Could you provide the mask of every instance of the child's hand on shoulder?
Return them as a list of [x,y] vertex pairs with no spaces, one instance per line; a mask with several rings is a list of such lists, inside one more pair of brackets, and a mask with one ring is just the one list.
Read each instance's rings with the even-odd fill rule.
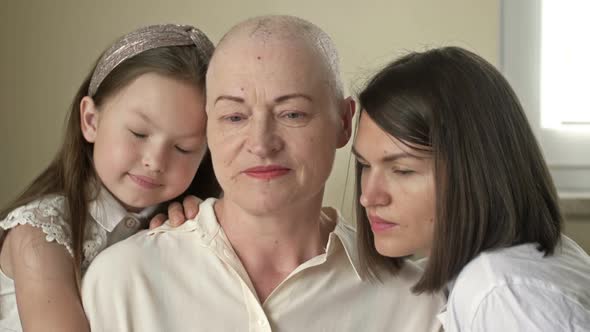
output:
[[189,195],[184,198],[182,205],[178,202],[172,202],[168,207],[168,213],[167,215],[163,213],[158,214],[152,218],[149,224],[149,229],[153,229],[160,226],[165,223],[168,219],[170,220],[169,224],[174,227],[177,227],[183,224],[186,220],[190,219],[195,218],[199,211],[199,205],[202,201],[201,199],[195,196]]

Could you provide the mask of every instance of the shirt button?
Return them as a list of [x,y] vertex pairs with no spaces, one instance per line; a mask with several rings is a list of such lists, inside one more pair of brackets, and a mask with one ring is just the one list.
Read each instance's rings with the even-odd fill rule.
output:
[[134,228],[138,226],[138,221],[132,218],[127,218],[125,221],[125,226],[128,228]]
[[228,258],[232,258],[232,256],[230,252],[226,249],[223,250],[225,256]]
[[260,326],[264,326],[265,324],[265,320],[261,319],[258,320],[258,325]]

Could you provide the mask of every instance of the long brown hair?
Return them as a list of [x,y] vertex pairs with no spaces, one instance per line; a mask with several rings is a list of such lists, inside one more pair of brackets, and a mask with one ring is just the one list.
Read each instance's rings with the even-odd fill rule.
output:
[[[80,105],[82,98],[87,95],[92,74],[96,68],[96,64],[79,88],[73,100],[66,121],[65,133],[61,147],[51,163],[14,201],[0,211],[0,219],[6,218],[7,214],[14,209],[49,194],[60,194],[66,198],[67,204],[66,218],[71,227],[72,245],[76,276],[80,279],[80,266],[83,259],[82,247],[86,222],[88,214],[88,204],[98,192],[100,181],[95,172],[92,159],[93,145],[84,139],[80,125]],[[212,55],[197,51],[195,45],[189,46],[173,46],[150,49],[128,59],[121,63],[106,76],[93,96],[94,103],[99,107],[109,98],[142,74],[154,72],[191,83],[197,88],[204,90],[206,70]],[[192,194],[201,197],[218,196],[221,191],[213,172],[209,152],[207,152],[192,183],[183,195]]]
[[[456,47],[447,47],[420,53],[411,53],[389,64],[371,79],[359,97],[362,110],[385,131],[411,147],[422,147],[433,156],[436,193],[434,237],[429,259],[422,278],[412,289],[416,292],[433,292],[441,289],[458,275],[463,267],[483,251],[534,242],[547,255],[552,254],[559,240],[562,221],[555,188],[540,149],[517,97],[504,77],[489,63],[472,52]],[[377,253],[364,208],[357,202],[359,242],[365,272],[370,274],[376,265],[399,266],[402,258],[385,258]],[[357,162],[357,198],[360,198],[359,166]]]

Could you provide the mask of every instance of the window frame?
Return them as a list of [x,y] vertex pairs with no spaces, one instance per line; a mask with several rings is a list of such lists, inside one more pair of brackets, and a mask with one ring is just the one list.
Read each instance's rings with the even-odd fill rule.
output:
[[501,0],[500,47],[500,69],[512,86],[520,100],[542,149],[559,193],[562,198],[590,198],[590,133],[570,132],[541,128],[540,98],[541,84],[541,40],[542,0]]

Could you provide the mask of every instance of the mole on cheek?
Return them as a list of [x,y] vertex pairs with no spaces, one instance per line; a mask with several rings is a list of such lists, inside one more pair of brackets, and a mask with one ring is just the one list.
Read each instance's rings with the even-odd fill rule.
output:
[[261,60],[261,56],[257,56],[257,60]]

